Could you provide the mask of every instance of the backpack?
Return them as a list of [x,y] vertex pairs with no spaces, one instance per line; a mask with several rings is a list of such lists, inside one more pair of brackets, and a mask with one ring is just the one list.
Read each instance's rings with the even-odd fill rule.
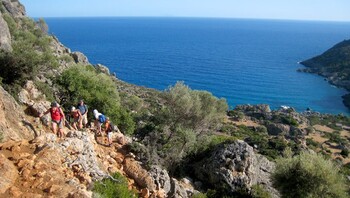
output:
[[99,119],[100,124],[101,123],[105,123],[106,119],[106,117],[102,114],[98,116],[100,117],[98,117]]

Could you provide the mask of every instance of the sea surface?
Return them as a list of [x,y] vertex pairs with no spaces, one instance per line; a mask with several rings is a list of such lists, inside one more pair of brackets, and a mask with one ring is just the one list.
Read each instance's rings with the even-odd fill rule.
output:
[[90,62],[94,64],[100,63],[109,67],[110,71],[116,73],[117,77],[127,82],[156,89],[163,90],[179,81],[183,81],[193,89],[211,91],[215,96],[226,98],[231,108],[239,104],[268,104],[273,108],[277,108],[283,105],[291,106],[302,112],[307,108],[324,113],[350,113],[343,104],[341,97],[346,91],[330,85],[322,77],[312,74],[302,73],[295,71],[302,66],[298,62],[320,54],[340,41],[350,38],[350,23],[344,22],[322,22],[275,20],[232,19],[186,18],[120,18],[46,18],[51,33],[58,37],[61,42],[73,51],[81,51],[88,57]]

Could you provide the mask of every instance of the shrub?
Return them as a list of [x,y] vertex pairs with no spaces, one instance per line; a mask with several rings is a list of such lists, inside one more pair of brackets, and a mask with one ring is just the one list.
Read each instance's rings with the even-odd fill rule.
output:
[[311,138],[307,138],[306,141],[307,146],[315,148],[317,148],[321,146],[321,144],[315,141]]
[[100,196],[104,198],[132,198],[136,197],[136,193],[128,189],[128,184],[126,178],[124,177],[119,173],[115,173],[113,176],[113,180],[109,178],[105,179],[101,181],[97,182],[94,183],[93,191],[95,195]]
[[343,148],[340,154],[345,158],[349,156],[349,150],[345,148],[344,150]]
[[266,191],[262,185],[260,185],[256,184],[258,185],[253,185],[252,188],[252,197],[255,198],[271,198],[271,196],[268,191]]
[[51,38],[42,32],[38,32],[39,29],[33,20],[26,18],[17,18],[16,20],[6,13],[3,16],[8,24],[12,38],[12,45],[13,51],[11,52],[0,51],[0,76],[5,88],[13,95],[17,95],[18,90],[22,87],[27,80],[32,80],[39,74],[51,68],[56,68],[58,64],[57,58],[53,55],[49,46],[51,41]]
[[208,131],[209,128],[214,127],[224,119],[228,105],[224,99],[219,99],[215,97],[210,93],[205,91],[200,91],[192,90],[182,82],[178,82],[175,86],[171,87],[164,92],[163,97],[165,101],[165,107],[160,115],[166,119],[166,124],[170,124],[170,126],[175,127],[178,125],[197,131]]
[[91,113],[92,109],[96,109],[104,114],[109,117],[115,123],[119,126],[121,130],[128,134],[132,134],[135,128],[135,124],[130,114],[124,109],[120,105],[120,98],[115,85],[113,81],[110,77],[105,74],[101,73],[97,73],[92,66],[82,66],[78,65],[65,70],[57,80],[57,84],[61,87],[60,94],[61,101],[64,105],[64,107],[68,108],[76,105],[79,99],[84,99],[85,103],[91,107]]
[[202,193],[195,193],[195,194],[190,197],[192,198],[207,198],[206,194]]
[[157,148],[159,153],[164,157],[166,163],[170,165],[180,161],[183,157],[196,150],[196,145],[202,144],[198,141],[203,136],[207,135],[212,130],[216,130],[226,115],[226,111],[228,107],[225,100],[216,98],[210,92],[192,90],[181,82],[179,82],[174,86],[169,88],[161,95],[164,102],[164,107],[160,110],[155,112],[154,120],[156,128],[155,135],[156,138],[152,138],[152,142],[156,142],[160,145]]
[[296,126],[296,127],[300,124],[296,121],[298,120],[296,120],[290,116],[284,116],[280,119],[283,119],[281,120],[283,124],[291,125],[292,126]]
[[336,167],[330,160],[326,160],[322,155],[302,152],[300,155],[292,157],[290,156],[283,158],[278,158],[275,171],[272,175],[273,186],[279,190],[283,197],[347,197],[345,190],[346,189],[343,178],[339,173],[339,167]]

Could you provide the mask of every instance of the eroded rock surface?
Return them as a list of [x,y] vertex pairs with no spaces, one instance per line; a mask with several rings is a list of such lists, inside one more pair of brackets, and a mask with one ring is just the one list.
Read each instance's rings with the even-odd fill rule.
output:
[[272,186],[270,179],[270,175],[273,171],[275,167],[274,163],[271,162],[261,155],[254,153],[253,148],[243,141],[237,141],[234,143],[220,146],[216,149],[205,159],[197,164],[195,173],[197,177],[204,181],[206,181],[215,186],[219,186],[223,184],[228,186],[233,193],[244,188],[249,192],[254,184],[261,184],[271,193],[272,197],[279,197],[278,193]]

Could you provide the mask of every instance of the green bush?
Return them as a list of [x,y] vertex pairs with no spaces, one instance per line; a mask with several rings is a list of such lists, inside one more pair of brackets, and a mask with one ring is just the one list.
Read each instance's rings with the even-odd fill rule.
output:
[[240,120],[244,118],[244,116],[245,116],[243,112],[235,110],[232,110],[228,111],[227,115],[235,118]]
[[321,146],[321,144],[315,141],[311,138],[307,138],[306,141],[307,146],[308,146],[315,149],[316,148],[322,147]]
[[193,195],[192,194],[191,198],[207,198],[206,194],[202,193],[197,193]]
[[210,133],[210,131],[218,129],[221,123],[226,115],[226,111],[228,107],[226,101],[222,99],[218,99],[208,92],[192,90],[181,82],[178,82],[175,86],[171,87],[162,93],[162,101],[164,101],[163,107],[158,111],[154,112],[153,122],[156,127],[152,138],[151,137],[152,144],[157,144],[156,153],[163,157],[167,167],[173,166],[173,164],[179,162],[185,156],[193,152],[197,149],[197,145],[201,145],[200,138]]
[[112,122],[118,125],[122,131],[128,134],[132,134],[135,128],[135,124],[131,115],[125,109],[120,106],[120,98],[115,85],[113,81],[110,77],[105,74],[101,73],[97,73],[92,66],[84,66],[76,65],[78,66],[71,67],[63,72],[60,77],[57,78],[57,83],[61,88],[60,92],[64,107],[68,108],[76,105],[79,99],[84,99],[85,103],[90,107],[90,113],[94,109],[96,109],[112,119]]
[[285,124],[297,127],[299,124],[297,121],[298,120],[296,120],[290,116],[284,116],[280,119],[282,119],[282,123]]
[[345,158],[349,156],[349,150],[347,149],[342,149],[341,153],[340,153],[344,158],[345,156]]
[[17,18],[16,20],[8,14],[2,15],[8,24],[12,38],[12,46],[13,50],[10,52],[0,51],[0,76],[5,88],[13,95],[17,95],[18,90],[24,85],[27,80],[34,80],[36,76],[40,73],[46,72],[48,69],[55,68],[59,65],[57,59],[52,53],[50,47],[51,37],[50,37],[42,32],[38,32],[39,29],[33,20],[26,18]]
[[271,198],[271,196],[268,191],[266,191],[262,185],[253,185],[252,188],[252,197],[255,198]]
[[124,177],[119,173],[115,173],[113,176],[114,180],[113,180],[109,178],[101,180],[103,181],[95,182],[94,185],[93,190],[94,194],[96,197],[109,198],[132,198],[136,197],[136,193],[128,189],[128,184],[126,178]]
[[160,116],[166,119],[162,119],[165,123],[174,128],[178,125],[197,131],[206,131],[210,128],[215,126],[222,121],[225,116],[228,105],[224,99],[219,99],[215,97],[210,93],[205,91],[200,91],[192,90],[182,82],[178,82],[175,86],[169,88],[163,93],[163,97],[165,101],[165,105],[159,116]]
[[339,173],[339,167],[335,166],[332,161],[325,159],[322,155],[307,153],[302,152],[299,156],[293,156],[295,157],[288,156],[284,158],[279,158],[276,163],[276,167],[275,171],[272,175],[272,179],[274,187],[279,190],[283,197],[289,198],[296,197],[327,197],[331,198],[340,197],[349,197],[346,193],[346,187],[343,178]]

